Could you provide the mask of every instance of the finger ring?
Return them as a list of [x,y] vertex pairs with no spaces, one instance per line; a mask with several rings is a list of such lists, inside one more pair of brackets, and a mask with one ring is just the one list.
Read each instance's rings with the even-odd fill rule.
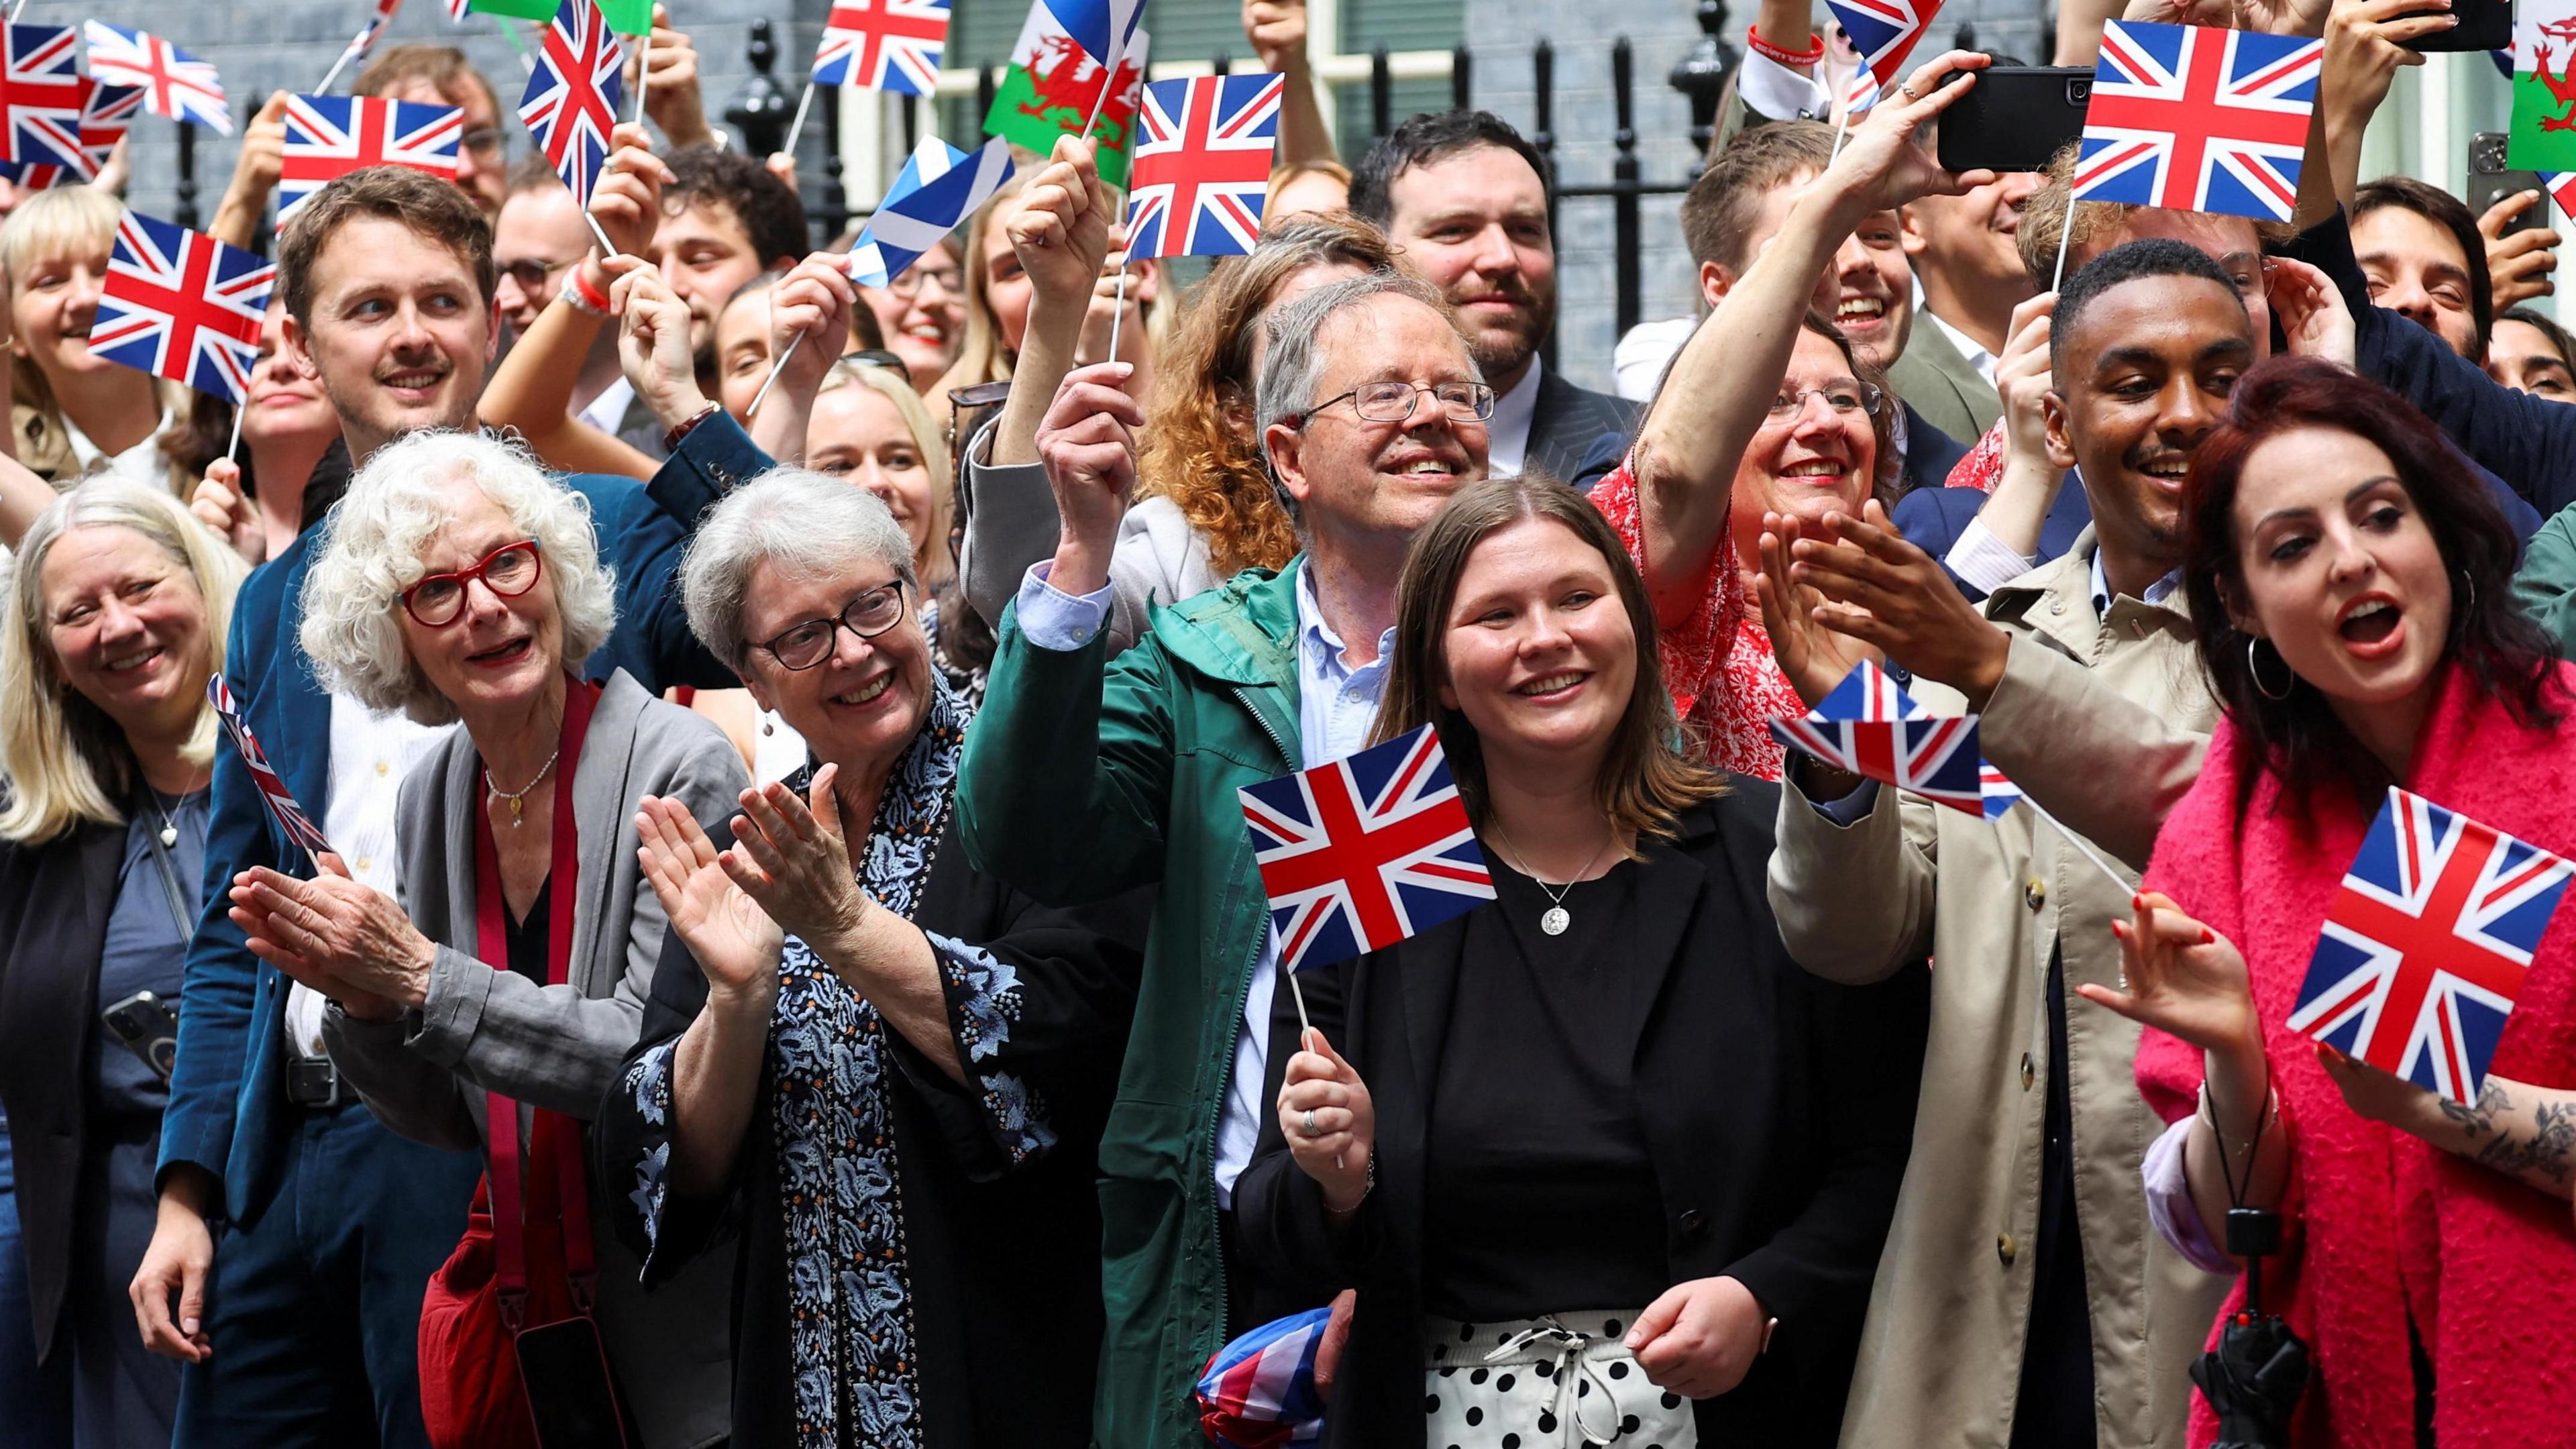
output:
[[1314,1109],[1305,1109],[1302,1116],[1302,1130],[1305,1136],[1312,1138],[1323,1135],[1323,1130],[1317,1121]]
[[1910,82],[1900,84],[1899,90],[1909,102],[1917,101],[1921,98],[1912,88]]

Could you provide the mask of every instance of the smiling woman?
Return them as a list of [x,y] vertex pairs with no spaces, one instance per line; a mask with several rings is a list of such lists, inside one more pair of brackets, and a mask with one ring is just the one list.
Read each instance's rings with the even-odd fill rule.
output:
[[88,339],[100,302],[121,207],[113,197],[89,186],[41,191],[21,204],[0,227],[0,269],[5,267],[15,402],[11,412],[17,459],[39,476],[58,483],[101,471],[184,495],[196,480],[196,468],[182,468],[156,446],[167,432],[184,432],[188,389],[90,353]]

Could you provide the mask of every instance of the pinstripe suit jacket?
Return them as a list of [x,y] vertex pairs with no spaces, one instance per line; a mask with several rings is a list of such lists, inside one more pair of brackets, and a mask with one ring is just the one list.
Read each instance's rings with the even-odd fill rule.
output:
[[1642,407],[1638,402],[1588,390],[1571,383],[1552,368],[1542,372],[1524,455],[1525,468],[1543,470],[1560,479],[1572,481],[1599,440],[1608,433],[1632,439]]

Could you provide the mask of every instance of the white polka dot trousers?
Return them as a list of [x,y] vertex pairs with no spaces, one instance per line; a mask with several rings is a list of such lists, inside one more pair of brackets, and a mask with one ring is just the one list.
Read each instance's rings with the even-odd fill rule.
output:
[[1424,1401],[1427,1449],[1698,1449],[1692,1401],[1653,1386],[1622,1341],[1637,1311],[1566,1312],[1535,1320],[1489,1324],[1468,1324],[1428,1318]]

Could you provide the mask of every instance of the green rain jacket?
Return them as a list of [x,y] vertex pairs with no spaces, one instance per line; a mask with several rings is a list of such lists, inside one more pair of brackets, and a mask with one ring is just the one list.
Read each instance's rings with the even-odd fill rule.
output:
[[1128,1051],[1098,1157],[1106,1324],[1094,1422],[1095,1443],[1120,1449],[1193,1449],[1204,1444],[1191,1387],[1221,1343],[1228,1312],[1212,1176],[1216,1133],[1250,978],[1267,933],[1267,908],[1236,791],[1300,767],[1294,562],[1278,575],[1256,570],[1154,614],[1146,636],[1112,661],[1105,632],[1069,652],[1032,645],[1007,609],[984,703],[969,737],[958,790],[960,835],[973,865],[1051,905],[1076,905],[1159,882]]

